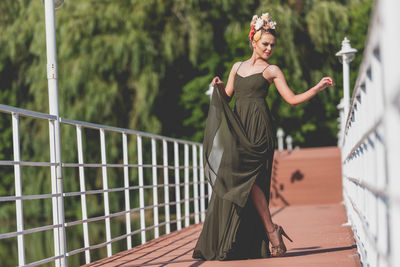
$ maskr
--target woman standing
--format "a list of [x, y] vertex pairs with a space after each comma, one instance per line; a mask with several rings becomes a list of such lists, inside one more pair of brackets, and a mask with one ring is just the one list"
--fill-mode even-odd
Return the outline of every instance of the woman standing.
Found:
[[[327, 87], [333, 85], [331, 77], [325, 77], [315, 86], [301, 94], [295, 95], [288, 86], [284, 75], [278, 66], [269, 64], [267, 60], [273, 53], [276, 40], [275, 23], [267, 12], [260, 17], [253, 16], [249, 38], [253, 52], [251, 57], [245, 61], [235, 63], [232, 68], [226, 85], [216, 76], [211, 82], [215, 87], [210, 106], [203, 144], [204, 151], [205, 173], [214, 190], [207, 210], [206, 219], [201, 233], [193, 253], [193, 257], [208, 260], [221, 260], [255, 258], [262, 258], [272, 256], [284, 256], [286, 248], [281, 235], [289, 239], [282, 227], [273, 223], [268, 205], [270, 190], [272, 163], [275, 146], [275, 130], [269, 108], [265, 100], [270, 84], [274, 83], [281, 96], [292, 106], [305, 102]], [[227, 104], [235, 91], [236, 95], [234, 110]], [[270, 252], [268, 242], [272, 244]]]

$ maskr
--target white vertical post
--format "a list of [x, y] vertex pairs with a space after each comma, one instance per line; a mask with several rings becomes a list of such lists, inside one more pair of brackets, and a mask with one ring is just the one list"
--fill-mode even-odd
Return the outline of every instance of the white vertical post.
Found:
[[213, 87], [211, 82], [209, 85], [209, 87], [208, 91], [207, 91], [204, 93], [210, 97], [210, 102], [211, 100], [213, 91], [214, 87], [214, 85]]
[[344, 110], [345, 118], [347, 118], [349, 110], [350, 102], [350, 73], [349, 62], [346, 55], [343, 55], [343, 88]]
[[146, 234], [144, 228], [145, 230], [145, 214], [144, 205], [145, 207], [144, 200], [144, 191], [143, 184], [144, 186], [143, 177], [143, 167], [142, 146], [142, 137], [139, 135], [137, 135], [137, 142], [138, 158], [138, 162], [139, 168], [138, 166], [139, 184], [139, 199], [140, 213], [140, 217], [141, 231], [142, 229], [141, 236], [141, 242], [142, 244], [146, 243]]
[[[83, 166], [79, 166], [79, 179], [80, 183], [81, 201], [82, 216], [82, 220], [86, 220], [88, 218], [87, 215], [86, 194], [84, 193], [86, 192], [85, 185], [85, 179], [84, 168]], [[77, 139], [78, 161], [79, 164], [84, 164], [83, 156], [82, 135], [82, 127], [78, 125], [76, 127]], [[84, 240], [84, 245], [86, 249], [90, 246], [89, 237], [88, 224], [89, 223], [85, 222], [82, 224], [83, 228]], [[90, 263], [91, 261], [90, 254], [90, 250], [86, 250], [85, 253], [85, 258], [86, 264]]]
[[[47, 65], [48, 92], [49, 94], [49, 114], [57, 116], [57, 120], [54, 123], [54, 143], [51, 148], [55, 154], [54, 162], [58, 164], [56, 168], [56, 182], [55, 189], [57, 194], [62, 194], [63, 190], [63, 185], [61, 163], [61, 154], [60, 133], [59, 114], [58, 93], [57, 74], [56, 46], [55, 23], [55, 19], [54, 0], [44, 0], [45, 8], [46, 41]], [[60, 261], [56, 261], [56, 266], [67, 266], [65, 233], [64, 218], [64, 212], [63, 197], [59, 195], [56, 199], [56, 207], [53, 205], [53, 213], [57, 213], [57, 218], [55, 223], [63, 225], [62, 227], [56, 230], [58, 235], [55, 239], [59, 238], [57, 246], [60, 248], [55, 249], [56, 256], [63, 255]]]
[[[50, 154], [50, 163], [56, 163], [55, 140], [55, 121], [51, 120], [49, 122], [49, 132]], [[60, 228], [54, 228], [53, 231], [54, 250], [55, 256], [61, 255], [60, 248], [61, 244], [59, 232], [60, 232]], [[53, 225], [58, 225], [59, 218], [58, 215], [58, 202], [57, 197], [52, 197], [52, 205]], [[51, 166], [51, 180], [52, 194], [57, 194], [57, 173], [56, 166]], [[56, 267], [62, 266], [62, 260], [56, 260], [55, 263]]]
[[164, 169], [163, 167], [164, 175], [164, 191], [165, 211], [166, 230], [166, 234], [170, 234], [170, 214], [169, 195], [169, 184], [168, 165], [168, 149], [167, 142], [164, 138], [163, 141], [163, 163]]
[[[104, 190], [108, 190], [108, 184], [107, 167], [105, 166], [107, 163], [106, 157], [106, 153], [105, 134], [104, 129], [100, 129], [101, 152], [102, 170], [103, 191]], [[104, 206], [105, 216], [107, 216], [110, 214], [109, 209], [109, 203], [108, 192], [106, 191], [103, 193], [104, 197]], [[105, 220], [106, 232], [106, 240], [107, 242], [111, 241], [110, 219], [111, 218], [106, 218]], [[107, 255], [108, 257], [112, 256], [112, 250], [111, 243], [110, 243], [108, 244], [107, 245]]]
[[282, 151], [284, 148], [283, 140], [284, 134], [284, 132], [280, 127], [277, 131], [278, 147], [278, 151]]
[[192, 145], [192, 150], [193, 170], [193, 185], [194, 203], [195, 223], [196, 224], [200, 223], [199, 222], [199, 201], [198, 196], [199, 198], [198, 189], [198, 174], [197, 155], [197, 147], [196, 145]]
[[[13, 147], [14, 161], [19, 163], [20, 159], [20, 154], [19, 131], [19, 117], [17, 113], [12, 113], [13, 142]], [[18, 197], [22, 196], [21, 172], [21, 168], [20, 164], [15, 164], [14, 167], [15, 192], [15, 196]], [[23, 204], [21, 199], [16, 199], [16, 211], [17, 231], [20, 232], [24, 230], [23, 215]], [[25, 265], [24, 237], [22, 234], [17, 236], [18, 248], [18, 264], [21, 266]]]
[[289, 152], [293, 149], [292, 142], [292, 138], [289, 134], [286, 138], [287, 149]]
[[189, 191], [189, 148], [188, 144], [184, 144], [184, 180], [185, 186], [184, 184], [185, 198], [185, 227], [188, 227], [190, 223], [190, 217], [189, 219], [190, 213], [190, 209], [189, 200], [190, 196]]
[[177, 142], [175, 140], [174, 145], [174, 151], [175, 171], [175, 188], [176, 208], [176, 214], [177, 226], [177, 230], [180, 230], [182, 226], [181, 225], [181, 205], [180, 200], [181, 202], [180, 195], [180, 178], [179, 159], [179, 147]]
[[157, 169], [156, 164], [157, 166], [156, 151], [156, 142], [154, 138], [151, 139], [152, 153], [152, 170], [153, 190], [153, 201], [154, 209], [153, 207], [154, 219], [154, 227], [155, 225], [154, 232], [154, 237], [157, 238], [159, 237], [159, 230], [158, 223], [159, 225], [158, 210], [158, 206], [157, 208], [158, 202], [158, 192], [157, 188], [158, 182], [157, 173]]
[[338, 141], [337, 145], [340, 147], [342, 147], [343, 143], [344, 130], [345, 124], [344, 109], [343, 98], [341, 98], [340, 102], [337, 106], [337, 107], [339, 111], [339, 116], [338, 120], [339, 122], [338, 129], [339, 127], [338, 136]]
[[350, 42], [347, 38], [346, 36], [342, 42], [342, 46], [341, 50], [337, 53], [336, 52], [336, 56], [341, 57], [341, 61], [343, 65], [343, 90], [344, 112], [344, 116], [345, 120], [347, 119], [349, 110], [350, 102], [350, 70], [349, 66], [350, 62], [354, 59], [354, 56], [357, 51], [357, 50], [351, 47]]
[[207, 181], [208, 189], [207, 193], [208, 197], [208, 203], [211, 201], [212, 191], [213, 193], [212, 188], [212, 187], [208, 180]]
[[205, 218], [205, 183], [204, 174], [203, 155], [203, 148], [201, 145], [199, 150], [200, 166], [200, 207], [201, 217], [201, 221], [204, 222]]
[[[126, 224], [126, 232], [127, 234], [131, 233], [131, 228], [130, 209], [130, 205], [129, 184], [129, 169], [127, 165], [128, 165], [128, 153], [127, 134], [125, 133], [122, 134], [123, 148], [123, 154], [124, 174], [124, 183], [125, 191], [124, 189], [125, 197], [125, 210], [127, 213], [125, 214]], [[132, 248], [132, 246], [131, 235], [127, 235], [127, 248], [128, 250]]]

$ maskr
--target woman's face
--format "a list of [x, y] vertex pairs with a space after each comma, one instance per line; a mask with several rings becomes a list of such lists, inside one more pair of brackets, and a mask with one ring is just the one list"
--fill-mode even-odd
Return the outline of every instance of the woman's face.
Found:
[[262, 58], [266, 60], [267, 59], [271, 56], [274, 50], [275, 46], [275, 37], [271, 34], [267, 32], [263, 34], [262, 35], [261, 37], [257, 42], [253, 41], [252, 43], [253, 47], [253, 51]]

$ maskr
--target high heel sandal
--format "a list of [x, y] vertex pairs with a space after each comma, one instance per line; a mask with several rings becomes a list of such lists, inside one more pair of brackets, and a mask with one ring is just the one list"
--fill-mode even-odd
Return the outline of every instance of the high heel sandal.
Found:
[[278, 237], [279, 243], [277, 246], [273, 246], [271, 241], [271, 256], [275, 257], [279, 257], [283, 256], [286, 252], [287, 250], [282, 238], [282, 235], [286, 237], [289, 241], [293, 242], [291, 238], [286, 234], [282, 227], [275, 224], [274, 225], [274, 231], [270, 232], [267, 231], [269, 239], [271, 240], [270, 235], [274, 233], [276, 233], [277, 237]]

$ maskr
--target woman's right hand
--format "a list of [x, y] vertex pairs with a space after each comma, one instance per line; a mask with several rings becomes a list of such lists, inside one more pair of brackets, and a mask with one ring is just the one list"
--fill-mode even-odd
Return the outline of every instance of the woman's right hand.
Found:
[[[224, 83], [218, 76], [217, 76], [215, 77], [214, 77], [211, 83], [212, 87], [213, 86], [217, 85], [220, 89], [222, 84], [223, 85], [225, 84]], [[224, 87], [222, 85], [222, 88]]]

